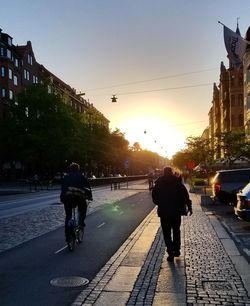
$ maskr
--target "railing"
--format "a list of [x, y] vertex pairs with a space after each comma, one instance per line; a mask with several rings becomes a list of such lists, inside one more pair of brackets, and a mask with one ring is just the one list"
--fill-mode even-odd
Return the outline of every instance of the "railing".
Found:
[[[115, 177], [91, 178], [88, 179], [90, 183], [91, 187], [105, 185], [110, 185], [111, 190], [116, 189], [120, 189], [121, 183], [127, 183], [127, 188], [128, 186], [128, 182], [131, 181], [139, 180], [143, 179], [147, 179], [147, 175], [133, 175], [135, 176]], [[18, 185], [20, 187], [24, 187], [28, 188], [30, 192], [32, 191], [45, 190], [60, 189], [61, 187], [61, 183], [57, 181], [57, 182], [52, 181], [54, 180], [47, 180], [37, 181], [37, 182], [27, 179], [23, 180], [19, 180]]]
[[131, 181], [143, 179], [147, 179], [147, 175], [135, 175], [135, 176], [117, 177], [109, 177], [101, 178], [89, 179], [90, 184], [91, 186], [110, 185], [111, 189], [111, 190], [116, 189], [120, 189], [120, 184], [123, 183], [127, 183], [127, 187], [128, 186], [128, 182]]

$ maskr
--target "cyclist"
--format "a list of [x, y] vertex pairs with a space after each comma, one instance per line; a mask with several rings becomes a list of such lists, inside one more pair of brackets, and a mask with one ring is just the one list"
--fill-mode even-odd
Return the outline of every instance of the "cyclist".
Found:
[[[65, 213], [65, 233], [66, 241], [68, 241], [69, 236], [68, 229], [68, 225], [67, 227], [69, 221], [72, 217], [72, 209], [73, 205], [78, 207], [79, 219], [79, 226], [81, 226], [84, 232], [86, 214], [87, 210], [87, 203], [86, 199], [92, 200], [92, 193], [90, 185], [86, 177], [80, 172], [80, 168], [79, 164], [72, 162], [69, 167], [69, 173], [65, 175], [62, 181], [61, 192], [60, 197], [61, 201], [64, 205]], [[75, 196], [71, 196], [74, 194]]]

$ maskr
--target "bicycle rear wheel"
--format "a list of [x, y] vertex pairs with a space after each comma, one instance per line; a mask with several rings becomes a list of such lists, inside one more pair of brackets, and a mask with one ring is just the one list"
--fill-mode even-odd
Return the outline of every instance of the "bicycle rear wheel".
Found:
[[68, 233], [67, 242], [68, 250], [72, 252], [74, 250], [75, 246], [76, 239], [75, 230], [75, 226], [73, 221], [72, 223], [72, 219], [70, 223], [69, 221]]
[[77, 242], [80, 244], [83, 240], [84, 232], [84, 228], [82, 227], [78, 227], [77, 232]]

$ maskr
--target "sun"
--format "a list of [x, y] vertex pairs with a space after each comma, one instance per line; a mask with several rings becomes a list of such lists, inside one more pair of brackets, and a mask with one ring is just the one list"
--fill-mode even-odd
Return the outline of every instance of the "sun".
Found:
[[164, 157], [171, 158], [174, 153], [180, 150], [184, 147], [185, 137], [182, 132], [170, 124], [165, 120], [157, 116], [144, 115], [139, 117], [138, 116], [127, 118], [124, 121], [120, 122], [119, 128], [121, 132], [125, 133], [125, 137], [130, 143], [132, 146], [136, 141], [141, 145], [142, 149], [146, 149], [155, 152]]

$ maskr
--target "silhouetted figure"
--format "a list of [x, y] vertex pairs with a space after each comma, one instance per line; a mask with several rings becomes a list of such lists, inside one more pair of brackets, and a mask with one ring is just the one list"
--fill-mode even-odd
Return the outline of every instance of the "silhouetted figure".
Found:
[[65, 175], [62, 181], [61, 192], [60, 198], [62, 203], [64, 203], [65, 215], [66, 213], [65, 222], [65, 230], [66, 242], [68, 238], [67, 226], [69, 221], [72, 217], [72, 207], [77, 205], [79, 216], [79, 224], [84, 231], [85, 224], [84, 220], [85, 221], [87, 209], [87, 199], [92, 201], [92, 193], [90, 185], [87, 179], [81, 174], [80, 170], [80, 166], [76, 163], [72, 163], [69, 168], [69, 174]]
[[167, 248], [168, 256], [167, 260], [172, 262], [174, 258], [180, 256], [181, 237], [180, 234], [181, 216], [186, 214], [192, 215], [192, 203], [189, 197], [188, 192], [186, 188], [183, 184], [181, 178], [174, 175], [171, 167], [165, 167], [164, 169], [163, 176], [161, 176], [155, 181], [155, 185], [152, 191], [152, 197], [153, 201], [158, 207], [157, 211], [160, 218], [161, 225], [165, 243]]

